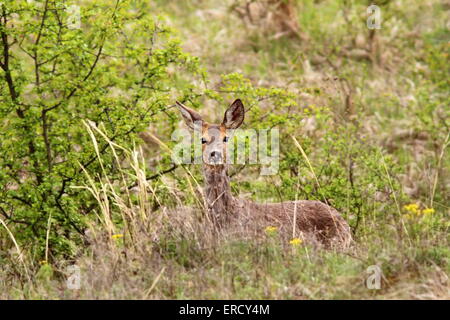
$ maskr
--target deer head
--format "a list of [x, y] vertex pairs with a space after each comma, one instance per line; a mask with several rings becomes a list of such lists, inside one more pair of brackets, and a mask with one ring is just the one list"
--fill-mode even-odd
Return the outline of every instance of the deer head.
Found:
[[197, 130], [200, 133], [202, 146], [202, 155], [203, 163], [208, 166], [214, 166], [226, 164], [227, 154], [227, 143], [232, 135], [232, 131], [237, 128], [243, 123], [245, 111], [241, 100], [237, 98], [226, 111], [224, 115], [224, 118], [221, 124], [210, 124], [203, 120], [201, 116], [195, 111], [189, 108], [177, 101], [176, 103], [188, 127], [193, 130]]

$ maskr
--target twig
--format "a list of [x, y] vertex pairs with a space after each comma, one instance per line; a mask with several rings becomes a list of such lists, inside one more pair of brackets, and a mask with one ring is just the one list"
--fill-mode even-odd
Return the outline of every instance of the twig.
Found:
[[[155, 174], [151, 176], [147, 177], [146, 178], [147, 182], [149, 180], [153, 180], [159, 178], [163, 175], [171, 172], [175, 170], [178, 166], [177, 164], [172, 164], [174, 165], [170, 168], [165, 170], [162, 170]], [[136, 181], [134, 184], [128, 187], [128, 189], [130, 189], [137, 186], [138, 184]]]

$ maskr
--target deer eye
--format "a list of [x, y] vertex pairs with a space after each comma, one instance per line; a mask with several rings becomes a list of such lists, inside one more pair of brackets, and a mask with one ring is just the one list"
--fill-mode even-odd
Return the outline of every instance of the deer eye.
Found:
[[208, 141], [204, 138], [201, 139], [202, 144], [208, 143], [206, 142]]
[[229, 138], [230, 137], [225, 136], [227, 137], [224, 137], [223, 142], [228, 142]]

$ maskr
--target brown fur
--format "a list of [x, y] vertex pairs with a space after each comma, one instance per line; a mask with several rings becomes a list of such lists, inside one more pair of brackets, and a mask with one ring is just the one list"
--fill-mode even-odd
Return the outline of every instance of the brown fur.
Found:
[[277, 203], [262, 204], [234, 197], [231, 193], [226, 165], [216, 166], [204, 165], [205, 188], [204, 190], [210, 215], [218, 227], [238, 223], [252, 229], [264, 230], [264, 226], [276, 226], [282, 234], [292, 236], [294, 231], [294, 219], [295, 221], [295, 237], [299, 236], [307, 241], [319, 242], [327, 247], [347, 247], [353, 242], [349, 226], [337, 210], [319, 201], [306, 200], [292, 201]]

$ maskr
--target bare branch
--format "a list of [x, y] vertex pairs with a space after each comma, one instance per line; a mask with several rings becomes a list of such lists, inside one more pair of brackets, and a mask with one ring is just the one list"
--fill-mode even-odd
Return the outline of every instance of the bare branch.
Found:
[[[175, 170], [178, 166], [177, 164], [173, 164], [169, 169], [159, 171], [159, 172], [151, 176], [146, 177], [146, 180], [152, 180], [160, 178], [163, 175], [171, 172]], [[134, 184], [128, 187], [128, 189], [132, 189], [132, 188], [137, 186], [138, 184], [136, 181]]]

